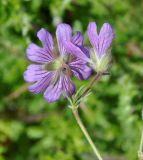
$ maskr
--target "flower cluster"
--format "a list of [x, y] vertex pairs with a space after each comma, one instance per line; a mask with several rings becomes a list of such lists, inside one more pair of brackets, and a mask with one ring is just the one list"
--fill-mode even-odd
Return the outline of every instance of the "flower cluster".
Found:
[[29, 91], [37, 94], [40, 93], [44, 93], [44, 98], [49, 102], [53, 102], [59, 99], [62, 95], [65, 97], [71, 97], [74, 93], [75, 89], [73, 81], [71, 80], [72, 76], [76, 76], [80, 80], [88, 79], [90, 76], [93, 70], [97, 72], [103, 72], [107, 70], [110, 63], [110, 48], [114, 34], [112, 27], [108, 23], [104, 23], [98, 35], [97, 31], [96, 23], [92, 22], [88, 24], [87, 32], [88, 38], [92, 46], [91, 48], [84, 46], [83, 41], [83, 36], [79, 31], [72, 35], [72, 28], [67, 24], [62, 23], [57, 26], [56, 33], [56, 37], [58, 48], [56, 45], [50, 33], [43, 28], [38, 31], [37, 36], [42, 44], [42, 48], [33, 43], [29, 45], [26, 51], [28, 59], [34, 63], [29, 65], [24, 73], [24, 78], [26, 82], [32, 83], [29, 87]]

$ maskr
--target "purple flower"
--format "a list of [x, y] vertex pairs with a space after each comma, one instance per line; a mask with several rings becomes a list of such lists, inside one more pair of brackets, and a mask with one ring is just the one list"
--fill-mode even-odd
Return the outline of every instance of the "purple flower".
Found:
[[[26, 82], [35, 83], [29, 86], [29, 90], [34, 93], [44, 93], [44, 98], [49, 102], [53, 102], [59, 99], [62, 94], [65, 98], [67, 96], [71, 96], [74, 92], [74, 85], [71, 79], [71, 76], [74, 75], [79, 79], [81, 80], [86, 79], [90, 76], [91, 72], [91, 70], [86, 64], [89, 60], [88, 55], [89, 57], [89, 52], [87, 48], [83, 46], [83, 38], [80, 32], [76, 32], [76, 33], [73, 37], [72, 35], [72, 31], [71, 27], [67, 24], [59, 24], [56, 31], [56, 35], [58, 46], [58, 51], [56, 48], [53, 41], [51, 34], [44, 29], [43, 28], [38, 31], [37, 35], [39, 39], [42, 43], [42, 47], [40, 47], [35, 44], [31, 43], [27, 49], [26, 52], [27, 52], [27, 56], [30, 61], [35, 62], [35, 64], [32, 64], [28, 66], [26, 71], [24, 73], [24, 78]], [[83, 57], [84, 57], [84, 60], [77, 57], [76, 54], [78, 54]], [[68, 48], [68, 44], [69, 42], [69, 46]]]
[[111, 59], [110, 52], [110, 48], [112, 41], [114, 37], [114, 32], [110, 24], [106, 23], [104, 23], [98, 35], [97, 31], [97, 27], [95, 22], [90, 22], [88, 26], [87, 32], [88, 38], [93, 48], [91, 49], [90, 54], [91, 52], [91, 57], [94, 64], [94, 68], [96, 71], [101, 70], [106, 70], [108, 67], [109, 63]]

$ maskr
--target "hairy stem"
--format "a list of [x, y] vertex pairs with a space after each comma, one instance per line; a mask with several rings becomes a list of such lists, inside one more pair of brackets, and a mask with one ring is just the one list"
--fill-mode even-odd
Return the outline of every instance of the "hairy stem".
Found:
[[101, 72], [100, 72], [96, 74], [93, 78], [89, 84], [86, 88], [84, 92], [80, 95], [79, 100], [82, 96], [83, 97], [87, 94], [85, 93], [89, 93], [88, 92], [92, 87], [101, 77], [103, 73]]
[[86, 138], [93, 150], [98, 159], [98, 160], [102, 160], [102, 158], [96, 147], [93, 142], [91, 138], [83, 124], [78, 113], [78, 110], [73, 110], [73, 114], [79, 126]]
[[142, 160], [143, 156], [143, 128], [141, 134], [141, 139], [139, 148], [138, 155], [139, 159]]

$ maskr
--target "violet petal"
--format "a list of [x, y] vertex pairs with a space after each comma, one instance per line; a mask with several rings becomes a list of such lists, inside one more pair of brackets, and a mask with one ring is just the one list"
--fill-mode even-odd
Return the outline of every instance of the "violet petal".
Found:
[[62, 82], [63, 87], [62, 87], [64, 94], [64, 98], [65, 96], [65, 94], [71, 96], [72, 96], [75, 90], [75, 88], [73, 82], [70, 78], [71, 77], [69, 77], [65, 75], [63, 77], [63, 84]]
[[110, 46], [114, 37], [114, 32], [110, 24], [106, 23], [104, 23], [100, 31], [99, 36], [99, 43], [98, 41], [99, 45], [99, 50], [98, 51], [101, 55], [101, 56], [106, 53], [106, 51]]
[[76, 45], [78, 46], [82, 46], [83, 44], [83, 37], [81, 33], [82, 32], [77, 31], [75, 35], [72, 37], [71, 42]]
[[83, 80], [89, 78], [90, 74], [91, 76], [92, 70], [92, 69], [85, 64], [84, 61], [78, 58], [77, 57], [74, 61], [70, 62], [69, 66], [70, 66], [71, 69], [74, 74], [78, 79]]
[[90, 22], [88, 25], [87, 32], [88, 38], [95, 51], [98, 52], [98, 38], [97, 27], [95, 22]]
[[27, 69], [24, 73], [24, 80], [28, 82], [35, 82], [44, 77], [49, 73], [47, 71], [42, 69], [42, 65], [34, 64], [32, 64], [28, 66]]
[[35, 44], [33, 43], [31, 43], [28, 47], [26, 51], [28, 59], [34, 62], [41, 63], [41, 64], [49, 62], [53, 60], [53, 59], [49, 53], [43, 48], [41, 48]]
[[52, 102], [53, 102], [59, 99], [61, 95], [62, 91], [62, 83], [63, 77], [61, 76], [60, 75], [59, 79], [56, 84], [52, 85], [54, 84], [49, 85], [44, 93], [44, 97], [49, 103]]
[[114, 32], [110, 24], [106, 23], [104, 23], [100, 31], [99, 36], [97, 32], [97, 27], [95, 22], [90, 22], [88, 26], [87, 33], [89, 40], [94, 49], [95, 53], [98, 58], [101, 58], [105, 53], [106, 55], [106, 51], [110, 46], [114, 37]]
[[38, 31], [37, 35], [40, 41], [41, 41], [44, 48], [49, 54], [53, 59], [52, 51], [54, 47], [54, 42], [51, 34], [43, 28], [42, 28]]
[[59, 49], [59, 50], [61, 54], [65, 54], [66, 50], [65, 52], [65, 48], [63, 42], [67, 40], [68, 41], [70, 41], [72, 36], [72, 31], [71, 27], [67, 24], [61, 23], [63, 24], [59, 24], [57, 27], [56, 32], [56, 36]]
[[53, 72], [48, 72], [48, 74], [44, 77], [43, 77], [34, 84], [29, 86], [28, 88], [30, 92], [32, 92], [36, 94], [44, 92], [49, 85], [50, 85], [52, 78], [54, 74]]
[[85, 54], [82, 50], [83, 49], [81, 49], [75, 45], [71, 42], [70, 41], [66, 41], [64, 42], [65, 46], [66, 52], [71, 54], [87, 62], [90, 62], [90, 60]]

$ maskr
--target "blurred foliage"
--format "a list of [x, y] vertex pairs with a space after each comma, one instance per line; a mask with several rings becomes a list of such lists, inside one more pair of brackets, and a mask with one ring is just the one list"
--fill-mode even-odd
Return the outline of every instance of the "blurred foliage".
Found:
[[[46, 103], [41, 95], [34, 95], [28, 92], [23, 77], [23, 73], [29, 63], [26, 58], [25, 54], [25, 50], [29, 42], [39, 43], [35, 33], [43, 26], [54, 35], [56, 25], [60, 22], [64, 22], [68, 23], [73, 27], [74, 31], [79, 30], [85, 33], [87, 25], [89, 21], [96, 21], [99, 27], [105, 22], [110, 22], [115, 30], [116, 34], [113, 46], [113, 51], [114, 62], [110, 76], [104, 76], [100, 82], [92, 89], [93, 93], [90, 95], [80, 111], [81, 116], [94, 141], [104, 157], [112, 157], [136, 160], [140, 138], [141, 122], [140, 112], [143, 104], [143, 48], [143, 20], [142, 16], [143, 10], [143, 1], [139, 0], [83, 0], [16, 0], [0, 0], [0, 75], [1, 79], [0, 88], [0, 160], [74, 160], [94, 160], [92, 151], [76, 123], [69, 108], [67, 108], [67, 102], [62, 99], [56, 103], [50, 104]], [[75, 80], [77, 88], [82, 84], [87, 84], [87, 81], [82, 82]], [[86, 35], [84, 33], [85, 39], [85, 43], [88, 44]]]

